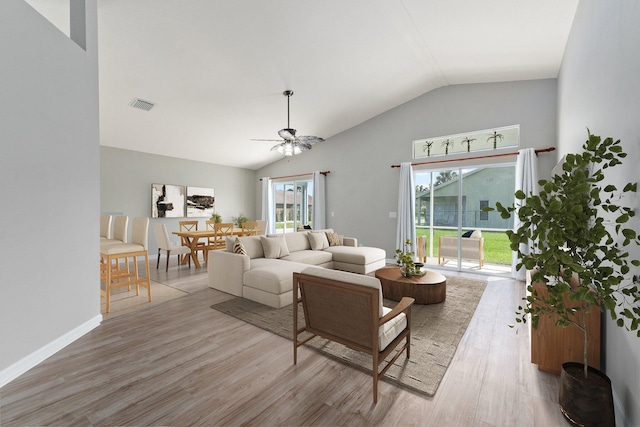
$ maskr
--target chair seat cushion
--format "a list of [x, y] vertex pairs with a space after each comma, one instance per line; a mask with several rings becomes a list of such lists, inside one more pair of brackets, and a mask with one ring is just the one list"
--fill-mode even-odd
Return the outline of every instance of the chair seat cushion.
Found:
[[[379, 328], [379, 351], [383, 351], [407, 326], [407, 319], [405, 314], [403, 312], [397, 316], [386, 323]], [[384, 316], [392, 310], [392, 309], [383, 306], [383, 310]]]
[[301, 271], [309, 265], [295, 262], [285, 262], [275, 259], [260, 258], [251, 261], [252, 266], [251, 270], [245, 272], [243, 276], [243, 285], [278, 295], [287, 292], [291, 292], [293, 285], [293, 273]]
[[100, 252], [101, 254], [108, 255], [120, 254], [127, 253], [143, 251], [146, 249], [141, 245], [130, 243], [126, 244], [115, 244], [101, 245]]
[[293, 252], [289, 255], [281, 258], [283, 260], [302, 263], [312, 265], [320, 265], [332, 262], [332, 254], [324, 251], [303, 250], [301, 251]]

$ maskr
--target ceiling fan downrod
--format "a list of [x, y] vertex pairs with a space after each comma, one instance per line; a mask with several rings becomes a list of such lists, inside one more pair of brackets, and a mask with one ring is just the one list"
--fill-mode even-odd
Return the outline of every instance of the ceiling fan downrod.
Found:
[[287, 97], [287, 129], [290, 129], [290, 103], [289, 105], [290, 98], [293, 94], [294, 92], [291, 90], [285, 90], [283, 93], [283, 95]]

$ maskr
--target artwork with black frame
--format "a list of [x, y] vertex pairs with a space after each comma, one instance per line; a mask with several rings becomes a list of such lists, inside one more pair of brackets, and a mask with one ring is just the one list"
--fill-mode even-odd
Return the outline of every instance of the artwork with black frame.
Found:
[[152, 218], [177, 218], [185, 216], [185, 186], [181, 185], [159, 184], [152, 184]]
[[187, 187], [186, 210], [186, 217], [203, 217], [210, 218], [215, 211], [215, 203], [214, 190], [213, 188], [193, 187]]

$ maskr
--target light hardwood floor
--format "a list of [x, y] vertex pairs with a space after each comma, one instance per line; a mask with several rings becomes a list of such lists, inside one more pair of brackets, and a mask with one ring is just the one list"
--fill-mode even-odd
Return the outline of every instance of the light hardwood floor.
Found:
[[206, 287], [206, 271], [174, 266], [167, 274], [152, 267], [152, 278], [185, 294], [165, 301], [141, 304], [118, 311], [118, 301], [113, 301], [114, 313], [97, 328], [34, 368], [0, 389], [0, 426], [47, 425], [83, 426], [88, 425], [241, 425], [264, 426], [272, 425], [497, 426], [567, 426], [557, 405], [558, 377], [538, 371], [529, 361], [529, 334], [525, 327], [517, 332], [507, 326], [513, 322], [515, 310], [524, 292], [524, 284], [516, 281], [480, 276], [490, 280], [481, 301], [435, 396], [430, 399], [381, 380], [378, 404], [372, 404], [370, 375], [328, 358], [312, 350], [301, 348], [297, 367], [292, 364], [292, 342], [213, 310], [210, 306], [230, 296]]

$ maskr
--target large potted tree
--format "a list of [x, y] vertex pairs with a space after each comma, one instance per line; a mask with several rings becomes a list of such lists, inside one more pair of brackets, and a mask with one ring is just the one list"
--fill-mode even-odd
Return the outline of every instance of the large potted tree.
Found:
[[[615, 425], [610, 379], [603, 372], [589, 366], [587, 349], [589, 332], [585, 315], [594, 310], [608, 313], [618, 326], [624, 327], [640, 336], [640, 293], [634, 268], [640, 266], [640, 261], [629, 255], [628, 246], [640, 245], [639, 235], [626, 224], [635, 213], [628, 205], [628, 195], [636, 192], [637, 183], [628, 183], [621, 189], [606, 180], [606, 175], [626, 157], [619, 140], [603, 139], [590, 133], [581, 153], [566, 155], [560, 174], [556, 174], [549, 180], [540, 180], [540, 195], [515, 193], [518, 203], [507, 207], [497, 203], [496, 208], [504, 219], [516, 214], [522, 223], [517, 229], [507, 231], [511, 249], [518, 252], [518, 269], [523, 267], [532, 272], [531, 283], [545, 283], [545, 292], [537, 292], [533, 286], [528, 285], [528, 292], [517, 312], [516, 322], [526, 322], [529, 316], [534, 329], [542, 316], [554, 316], [555, 327], [577, 327], [584, 335], [584, 363], [564, 363], [562, 367], [559, 403], [564, 416], [574, 425]], [[531, 250], [522, 250], [522, 245], [527, 245]]]

